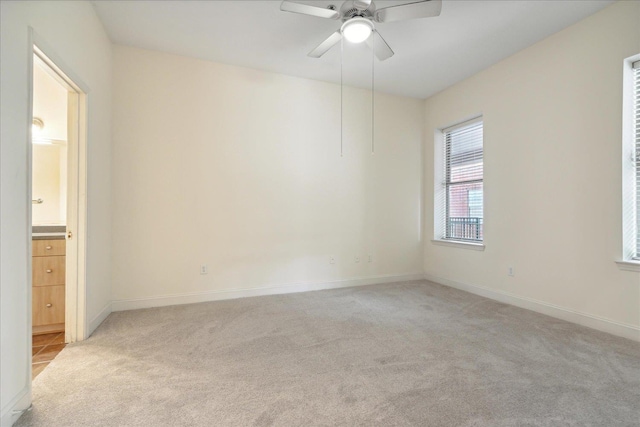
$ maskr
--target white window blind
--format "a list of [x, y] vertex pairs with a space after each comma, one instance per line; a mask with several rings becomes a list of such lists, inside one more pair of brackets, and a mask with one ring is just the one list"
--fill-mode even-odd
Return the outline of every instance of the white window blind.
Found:
[[483, 241], [483, 125], [482, 119], [475, 119], [443, 130], [444, 141], [445, 175], [445, 195], [444, 239], [480, 242]]
[[635, 147], [634, 153], [635, 173], [635, 204], [636, 236], [635, 255], [634, 259], [640, 259], [640, 61], [633, 62], [633, 135]]

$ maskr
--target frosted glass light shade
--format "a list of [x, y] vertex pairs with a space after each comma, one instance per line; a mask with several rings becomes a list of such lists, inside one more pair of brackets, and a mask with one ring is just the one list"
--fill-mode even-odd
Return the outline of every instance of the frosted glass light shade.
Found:
[[367, 19], [361, 18], [352, 18], [343, 24], [342, 29], [342, 33], [346, 40], [353, 43], [360, 43], [368, 39], [373, 31], [373, 25], [371, 21]]

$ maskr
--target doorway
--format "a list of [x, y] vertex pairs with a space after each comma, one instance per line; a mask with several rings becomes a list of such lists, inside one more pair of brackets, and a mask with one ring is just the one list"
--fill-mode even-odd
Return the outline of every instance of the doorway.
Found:
[[67, 344], [84, 339], [86, 331], [84, 277], [85, 265], [86, 181], [86, 92], [35, 44], [33, 54], [31, 103], [32, 121], [29, 170], [31, 201], [30, 220], [31, 274], [30, 281], [31, 299], [32, 379], [36, 377]]

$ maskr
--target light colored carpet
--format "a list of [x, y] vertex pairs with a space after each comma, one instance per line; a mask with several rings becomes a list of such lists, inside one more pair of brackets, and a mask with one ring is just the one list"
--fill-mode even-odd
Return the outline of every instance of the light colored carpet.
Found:
[[640, 344], [428, 282], [413, 282], [244, 299], [113, 313], [88, 341], [68, 346], [33, 383], [34, 409], [19, 420], [18, 426], [309, 426], [313, 425], [450, 426], [635, 426], [640, 424]]

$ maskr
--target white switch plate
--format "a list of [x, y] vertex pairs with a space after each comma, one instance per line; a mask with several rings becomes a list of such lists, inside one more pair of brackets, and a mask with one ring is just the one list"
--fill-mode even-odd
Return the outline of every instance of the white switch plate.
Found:
[[330, 256], [329, 263], [330, 264], [335, 264], [335, 258], [334, 256]]
[[513, 267], [509, 267], [508, 270], [508, 276], [512, 276], [513, 278], [514, 274], [514, 269]]
[[205, 275], [208, 274], [208, 266], [206, 264], [202, 264], [200, 268], [200, 273], [201, 275]]
[[360, 257], [356, 256], [355, 258], [354, 256], [354, 261], [355, 263], [359, 263], [360, 261]]

